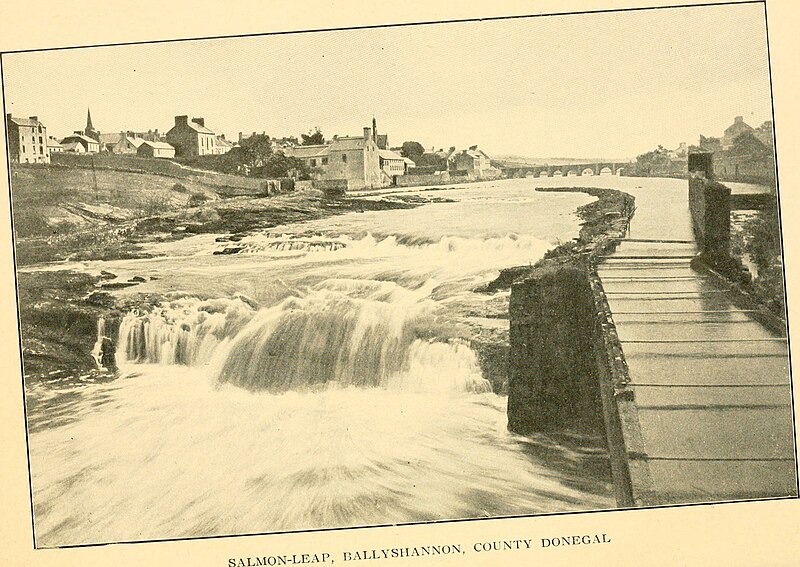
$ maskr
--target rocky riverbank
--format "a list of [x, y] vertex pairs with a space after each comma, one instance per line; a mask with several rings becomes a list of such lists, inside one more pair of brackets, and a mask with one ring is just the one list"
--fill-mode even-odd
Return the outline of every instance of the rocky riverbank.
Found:
[[550, 192], [582, 192], [598, 199], [578, 208], [576, 213], [581, 220], [581, 227], [578, 237], [572, 241], [563, 243], [548, 251], [540, 261], [533, 265], [512, 267], [502, 270], [498, 278], [475, 291], [490, 293], [505, 289], [509, 289], [514, 282], [527, 276], [535, 269], [556, 259], [561, 262], [579, 261], [591, 253], [611, 244], [607, 237], [612, 234], [624, 233], [635, 211], [635, 198], [629, 194], [619, 190], [600, 188], [566, 187], [562, 188], [537, 188], [537, 191]]

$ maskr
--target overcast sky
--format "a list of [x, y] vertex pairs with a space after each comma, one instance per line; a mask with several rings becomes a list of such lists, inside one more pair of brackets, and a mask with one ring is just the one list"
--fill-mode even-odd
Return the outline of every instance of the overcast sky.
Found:
[[718, 135], [740, 114], [754, 127], [771, 118], [770, 91], [763, 7], [760, 3], [459, 23], [64, 50], [3, 55], [7, 111], [23, 117], [38, 115], [53, 136], [61, 137], [84, 126], [87, 106], [91, 108], [95, 128], [103, 132], [171, 128], [176, 113], [205, 117], [207, 125], [235, 139], [239, 132], [265, 131], [272, 136], [297, 135], [318, 125], [326, 136], [359, 134], [375, 114], [380, 133], [388, 133], [392, 146], [413, 139], [433, 148], [478, 144], [490, 154], [513, 154], [535, 157], [632, 157], [661, 144], [673, 148], [680, 142], [696, 143], [699, 134]]

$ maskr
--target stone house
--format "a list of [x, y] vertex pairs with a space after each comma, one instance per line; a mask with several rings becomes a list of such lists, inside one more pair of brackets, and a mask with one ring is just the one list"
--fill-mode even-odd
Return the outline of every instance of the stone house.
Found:
[[722, 149], [727, 150], [731, 148], [735, 139], [744, 132], [752, 132], [753, 128], [743, 121], [743, 116], [738, 116], [734, 118], [734, 123], [724, 130], [724, 134], [721, 141]]
[[[100, 142], [85, 135], [83, 131], [76, 131], [75, 133], [62, 139], [61, 143], [64, 147], [65, 151], [69, 152], [90, 153], [100, 153]], [[78, 150], [75, 145], [79, 145], [82, 149]]]
[[491, 165], [491, 161], [488, 155], [476, 146], [472, 146], [467, 150], [462, 150], [462, 152], [453, 154], [452, 158], [452, 167], [455, 171], [467, 176], [470, 180], [491, 179], [498, 178], [502, 172]]
[[190, 122], [187, 115], [175, 116], [175, 124], [166, 134], [166, 142], [175, 148], [176, 157], [192, 157], [215, 154], [216, 134], [205, 126], [204, 118], [193, 118]]
[[48, 136], [47, 141], [47, 149], [49, 154], [60, 153], [64, 152], [64, 148], [57, 139], [51, 136]]
[[11, 161], [19, 163], [50, 163], [49, 152], [47, 148], [47, 138], [46, 127], [39, 121], [37, 116], [32, 116], [26, 119], [22, 118], [15, 118], [10, 114], [6, 115], [6, 128], [8, 139], [8, 150]]
[[119, 132], [121, 133], [109, 134], [104, 133], [99, 135], [100, 140], [101, 150], [116, 154], [128, 154], [133, 155], [137, 153], [139, 147], [145, 140], [139, 137], [132, 132]]
[[164, 142], [156, 142], [144, 140], [139, 146], [137, 150], [137, 154], [139, 157], [162, 158], [168, 159], [175, 157], [175, 148], [169, 144]]
[[393, 180], [382, 168], [378, 145], [372, 128], [365, 126], [362, 137], [337, 137], [325, 144], [310, 146], [300, 146], [284, 149], [285, 155], [303, 160], [311, 170], [313, 178], [321, 180], [345, 180], [349, 190], [388, 186]]

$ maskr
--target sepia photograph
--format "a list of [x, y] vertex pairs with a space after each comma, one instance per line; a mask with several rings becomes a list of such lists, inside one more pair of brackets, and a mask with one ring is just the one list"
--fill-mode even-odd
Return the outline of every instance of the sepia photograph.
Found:
[[[98, 43], [2, 52], [2, 76], [18, 337], [10, 329], [4, 340], [21, 354], [22, 368], [6, 374], [20, 385], [24, 427], [33, 549], [46, 549], [457, 522], [570, 514], [798, 499], [798, 477], [779, 184], [766, 3], [738, 3], [523, 15], [129, 42]], [[418, 558], [418, 566], [461, 555], [611, 545], [612, 537], [602, 531], [524, 538], [431, 541], [373, 549], [224, 559], [232, 567]]]

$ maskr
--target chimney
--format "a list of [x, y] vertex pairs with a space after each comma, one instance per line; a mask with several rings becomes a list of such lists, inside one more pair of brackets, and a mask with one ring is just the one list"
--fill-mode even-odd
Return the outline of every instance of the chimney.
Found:
[[202, 127], [205, 127], [204, 120], [204, 118], [200, 117], [195, 117], [197, 118], [192, 118], [192, 122]]
[[363, 130], [363, 134], [364, 140], [369, 140], [371, 137], [371, 133], [372, 131], [370, 127], [364, 127]]
[[186, 125], [188, 125], [188, 116], [186, 115], [178, 115], [180, 116], [175, 116], [175, 126]]
[[30, 116], [29, 118], [31, 121], [38, 122], [38, 116]]
[[242, 142], [244, 138], [243, 136], [243, 132], [240, 131], [238, 135], [238, 142], [240, 143]]
[[743, 122], [743, 116], [736, 116], [735, 119], [735, 123], [739, 123]]

